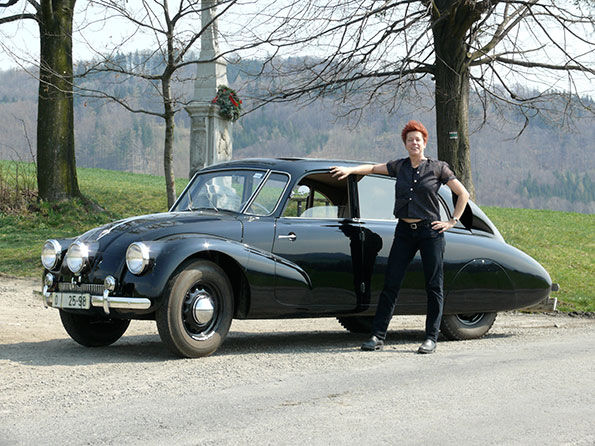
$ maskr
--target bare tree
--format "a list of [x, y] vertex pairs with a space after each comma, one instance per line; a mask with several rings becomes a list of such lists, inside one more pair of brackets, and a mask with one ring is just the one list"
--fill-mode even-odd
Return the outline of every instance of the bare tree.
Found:
[[0, 3], [0, 11], [9, 12], [0, 18], [0, 25], [21, 20], [35, 20], [39, 27], [40, 45], [39, 68], [39, 89], [37, 131], [37, 173], [38, 195], [41, 200], [57, 201], [80, 196], [77, 178], [74, 145], [72, 38], [73, 20], [75, 0], [7, 0]]
[[[577, 75], [591, 81], [595, 73], [593, 60], [594, 5], [592, 1], [518, 0], [304, 0], [282, 2], [262, 21], [270, 31], [262, 34], [271, 51], [258, 76], [270, 75], [274, 80], [261, 105], [271, 101], [310, 100], [321, 95], [334, 96], [353, 112], [371, 103], [383, 103], [395, 106], [415, 88], [434, 85], [438, 157], [449, 162], [468, 189], [474, 194], [470, 162], [469, 123], [469, 95], [472, 90], [487, 104], [498, 100], [518, 107], [527, 121], [532, 114], [551, 105], [550, 95], [566, 96], [567, 104], [577, 100]], [[540, 86], [541, 93], [524, 95], [514, 85], [527, 82]], [[290, 53], [310, 55], [298, 60], [280, 62], [280, 56]]]
[[196, 27], [196, 23], [200, 24], [201, 4], [200, 0], [181, 0], [172, 8], [167, 0], [143, 1], [139, 8], [117, 0], [95, 0], [94, 3], [112, 12], [112, 17], [124, 18], [128, 23], [129, 36], [142, 35], [151, 39], [153, 51], [140, 53], [141, 60], [131, 64], [126, 59], [118, 58], [118, 54], [128, 39], [124, 39], [107, 53], [97, 51], [97, 58], [81, 73], [84, 77], [94, 73], [115, 73], [119, 76], [117, 82], [121, 82], [128, 78], [145, 80], [159, 101], [148, 107], [139, 105], [135, 98], [119, 96], [110, 92], [80, 88], [79, 93], [85, 95], [114, 101], [134, 113], [142, 113], [162, 118], [165, 123], [164, 149], [163, 153], [168, 207], [172, 206], [176, 198], [173, 159], [175, 116], [189, 101], [182, 92], [175, 92], [173, 86], [193, 81], [193, 76], [187, 74], [186, 68], [192, 65], [211, 61], [199, 61], [191, 51], [205, 30], [237, 3], [237, 0], [225, 0], [217, 2], [217, 10], [211, 21], [203, 27]]

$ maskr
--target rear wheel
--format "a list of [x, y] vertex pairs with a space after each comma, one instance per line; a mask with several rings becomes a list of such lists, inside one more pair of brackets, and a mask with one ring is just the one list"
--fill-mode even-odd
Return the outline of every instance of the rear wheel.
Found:
[[183, 357], [199, 357], [206, 356], [212, 353], [220, 346], [227, 334], [230, 327], [233, 315], [233, 298], [231, 285], [224, 271], [215, 263], [204, 260], [191, 262], [170, 280], [163, 303], [156, 313], [157, 328], [162, 341], [176, 354]]
[[373, 316], [347, 316], [345, 317], [337, 317], [338, 322], [346, 329], [351, 333], [362, 334], [370, 334], [372, 329]]
[[497, 312], [487, 312], [485, 313], [474, 313], [447, 315], [443, 316], [440, 330], [445, 337], [450, 340], [463, 340], [480, 338], [488, 332], [492, 326], [497, 316]]
[[90, 347], [98, 347], [110, 345], [118, 340], [124, 334], [130, 323], [130, 320], [122, 319], [113, 319], [103, 316], [72, 313], [60, 310], [60, 318], [65, 329], [72, 339], [83, 346]]

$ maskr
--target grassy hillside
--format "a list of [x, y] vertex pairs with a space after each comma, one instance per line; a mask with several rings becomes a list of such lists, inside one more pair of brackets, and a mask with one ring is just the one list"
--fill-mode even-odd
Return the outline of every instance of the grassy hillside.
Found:
[[[8, 210], [0, 211], [0, 273], [16, 276], [39, 276], [42, 271], [39, 258], [41, 246], [46, 239], [79, 234], [93, 227], [128, 216], [165, 211], [166, 207], [164, 178], [160, 177], [97, 169], [79, 169], [79, 181], [82, 192], [106, 210], [101, 213], [81, 201], [65, 203], [57, 206], [40, 205], [36, 208], [13, 213]], [[540, 262], [549, 272], [553, 281], [560, 283], [561, 291], [555, 294], [562, 302], [560, 308], [567, 311], [595, 311], [595, 215], [551, 211], [489, 207], [484, 209], [498, 227], [507, 242], [526, 252]], [[0, 162], [0, 194], [4, 185], [14, 180], [15, 163]], [[34, 169], [21, 164], [19, 176], [21, 184], [34, 183]], [[178, 192], [186, 185], [186, 179], [180, 179], [177, 184]]]

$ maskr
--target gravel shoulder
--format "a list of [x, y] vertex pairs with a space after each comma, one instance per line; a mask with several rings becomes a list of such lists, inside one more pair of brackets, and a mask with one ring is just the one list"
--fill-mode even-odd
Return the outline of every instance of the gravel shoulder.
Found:
[[180, 444], [245, 444], [257, 441], [266, 444], [292, 444], [307, 441], [313, 444], [375, 442], [382, 444], [436, 442], [465, 444], [475, 440], [488, 444], [595, 444], [592, 422], [595, 417], [595, 320], [564, 315], [501, 313], [488, 336], [480, 340], [439, 343], [437, 354], [426, 356], [413, 354], [423, 337], [423, 317], [393, 317], [387, 347], [379, 353], [360, 352], [359, 345], [367, 337], [349, 334], [333, 319], [234, 321], [226, 342], [214, 356], [194, 360], [173, 358], [160, 341], [154, 321], [133, 321], [124, 338], [108, 348], [86, 349], [70, 339], [62, 328], [57, 310], [45, 309], [33, 290], [39, 290], [39, 281], [0, 277], [0, 444], [70, 443], [75, 444], [162, 444], [174, 441]]

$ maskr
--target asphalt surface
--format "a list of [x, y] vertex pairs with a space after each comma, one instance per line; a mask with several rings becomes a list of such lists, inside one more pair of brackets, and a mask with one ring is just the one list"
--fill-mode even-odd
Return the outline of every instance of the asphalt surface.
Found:
[[349, 334], [334, 319], [274, 321], [235, 321], [223, 347], [212, 357], [191, 360], [173, 358], [159, 339], [153, 321], [134, 321], [124, 338], [108, 348], [87, 349], [71, 341], [61, 327], [57, 310], [44, 309], [32, 294], [35, 282], [2, 278], [0, 301], [4, 310], [0, 314], [0, 445], [25, 444], [147, 444], [151, 445], [270, 444], [556, 444], [595, 445], [595, 320], [556, 315], [501, 314], [486, 338], [471, 341], [439, 342], [436, 354], [420, 356], [414, 352], [423, 339], [423, 317], [394, 317], [387, 345], [382, 352], [362, 352], [358, 347], [367, 337]]

